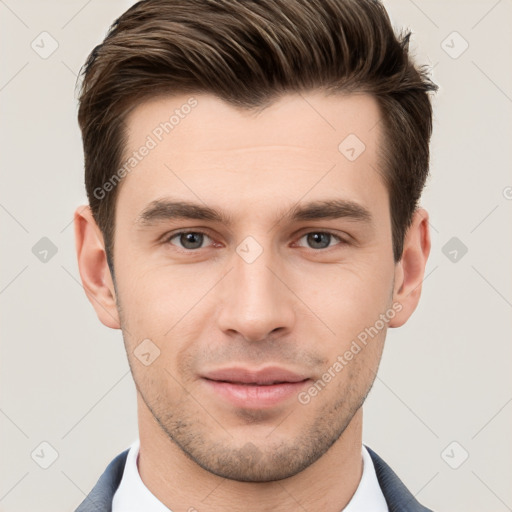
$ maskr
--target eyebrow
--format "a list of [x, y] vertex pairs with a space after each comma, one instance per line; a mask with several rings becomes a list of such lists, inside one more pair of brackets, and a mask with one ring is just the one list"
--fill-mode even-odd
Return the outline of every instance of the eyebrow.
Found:
[[[329, 199], [325, 200], [318, 200], [307, 203], [298, 203], [277, 215], [276, 219], [280, 219], [275, 223], [289, 222], [337, 219], [345, 218], [351, 220], [372, 224], [373, 218], [371, 212], [363, 206], [353, 201], [344, 199]], [[151, 202], [136, 219], [136, 224], [147, 226], [163, 221], [178, 219], [188, 219], [210, 221], [232, 226], [234, 222], [233, 216], [222, 210], [216, 209], [197, 203], [186, 201], [175, 201], [167, 199], [161, 199]]]

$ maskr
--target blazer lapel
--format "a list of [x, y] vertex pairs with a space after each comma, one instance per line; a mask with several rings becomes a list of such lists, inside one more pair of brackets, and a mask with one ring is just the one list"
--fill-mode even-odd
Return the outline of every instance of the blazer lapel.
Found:
[[112, 503], [113, 497], [121, 481], [124, 470], [126, 460], [129, 449], [127, 449], [112, 460], [103, 473], [94, 487], [75, 511], [76, 512], [112, 512]]
[[389, 508], [389, 512], [432, 512], [432, 510], [421, 505], [393, 471], [375, 452], [365, 445], [373, 461], [375, 467], [377, 478]]

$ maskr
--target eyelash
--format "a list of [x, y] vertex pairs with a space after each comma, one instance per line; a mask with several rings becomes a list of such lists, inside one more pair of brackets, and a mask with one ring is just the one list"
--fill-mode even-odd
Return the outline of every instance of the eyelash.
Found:
[[[320, 249], [308, 248], [312, 251], [317, 252], [325, 252], [331, 249], [337, 245], [348, 245], [349, 243], [334, 232], [328, 231], [313, 230], [302, 234], [298, 239], [299, 240], [312, 233], [319, 234], [327, 234], [337, 239], [339, 243], [333, 246], [329, 246], [325, 248]], [[183, 234], [188, 234], [190, 233], [203, 235], [211, 239], [213, 238], [206, 232], [199, 230], [183, 230], [171, 233], [165, 236], [163, 242], [172, 245], [171, 240]], [[179, 250], [183, 252], [190, 253], [197, 252], [202, 249], [204, 249], [204, 246], [196, 249], [188, 249], [176, 246]]]

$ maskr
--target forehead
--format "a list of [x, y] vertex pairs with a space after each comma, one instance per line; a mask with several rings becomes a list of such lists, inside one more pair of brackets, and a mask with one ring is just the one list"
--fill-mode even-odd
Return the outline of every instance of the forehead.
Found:
[[357, 136], [364, 145], [371, 145], [379, 133], [380, 111], [376, 99], [368, 94], [338, 94], [327, 96], [319, 91], [306, 94], [290, 94], [282, 96], [267, 107], [249, 110], [237, 107], [209, 94], [161, 96], [146, 100], [136, 106], [126, 118], [127, 146], [128, 153], [136, 149], [149, 136], [158, 144], [163, 142], [169, 149], [180, 147], [184, 150], [191, 149], [191, 141], [186, 139], [192, 135], [202, 151], [240, 148], [246, 151], [252, 146], [294, 146], [321, 152], [339, 152], [339, 144], [349, 133]]
[[[126, 135], [125, 162], [131, 159], [134, 166], [127, 173], [121, 188], [119, 202], [126, 198], [139, 213], [146, 205], [168, 193], [194, 200], [229, 200], [234, 207], [246, 207], [250, 203], [256, 204], [269, 196], [288, 202], [295, 202], [307, 193], [311, 200], [339, 189], [340, 194], [363, 203], [375, 201], [370, 193], [372, 188], [387, 195], [377, 169], [380, 138], [380, 113], [376, 99], [366, 94], [330, 95], [315, 93], [285, 95], [266, 108], [252, 111], [236, 108], [212, 95], [204, 94], [157, 97], [141, 103], [126, 117]], [[284, 204], [276, 204], [281, 211]]]

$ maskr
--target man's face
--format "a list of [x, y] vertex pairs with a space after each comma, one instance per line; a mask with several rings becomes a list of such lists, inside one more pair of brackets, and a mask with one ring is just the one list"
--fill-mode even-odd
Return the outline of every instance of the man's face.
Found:
[[[363, 402], [373, 382], [382, 351], [387, 325], [378, 322], [392, 307], [395, 266], [393, 258], [388, 192], [377, 170], [380, 164], [377, 154], [382, 135], [377, 102], [367, 95], [331, 96], [316, 94], [286, 96], [258, 114], [239, 110], [210, 95], [195, 95], [197, 103], [124, 179], [117, 198], [114, 255], [117, 300], [125, 344], [141, 406], [191, 459], [214, 474], [238, 480], [269, 481], [294, 475], [322, 456], [344, 431]], [[127, 156], [145, 144], [156, 128], [190, 98], [186, 96], [155, 99], [138, 106], [128, 117]], [[173, 202], [189, 203], [219, 211], [226, 219], [173, 217]], [[323, 201], [339, 201], [336, 216], [321, 216], [321, 207], [309, 211], [309, 215], [293, 216], [298, 210]], [[373, 327], [365, 346], [357, 336]], [[353, 359], [343, 357], [352, 347]]]

